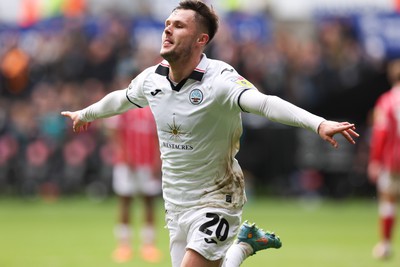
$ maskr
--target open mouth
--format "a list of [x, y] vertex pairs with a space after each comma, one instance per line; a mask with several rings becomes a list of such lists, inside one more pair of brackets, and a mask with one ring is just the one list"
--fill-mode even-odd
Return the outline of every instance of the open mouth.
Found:
[[166, 39], [163, 41], [163, 45], [165, 46], [169, 46], [173, 44], [173, 43], [170, 39]]

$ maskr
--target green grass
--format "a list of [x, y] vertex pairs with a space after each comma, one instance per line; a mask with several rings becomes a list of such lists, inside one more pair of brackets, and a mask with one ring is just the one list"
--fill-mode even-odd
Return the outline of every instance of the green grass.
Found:
[[[283, 246], [280, 250], [263, 251], [247, 259], [243, 266], [261, 266], [332, 267], [389, 267], [400, 266], [400, 242], [395, 243], [395, 255], [389, 262], [380, 262], [371, 258], [371, 249], [378, 237], [377, 214], [376, 200], [362, 201], [344, 201], [338, 202], [328, 201], [307, 203], [296, 200], [254, 198], [246, 205], [243, 218], [254, 222], [268, 230], [274, 230], [282, 238]], [[112, 261], [110, 256], [115, 244], [113, 229], [116, 218], [116, 199], [112, 198], [102, 202], [93, 202], [83, 198], [64, 199], [49, 203], [39, 200], [28, 200], [0, 198], [0, 267], [73, 267], [154, 266], [143, 261], [137, 256], [129, 263], [117, 264]], [[164, 227], [162, 201], [158, 203], [158, 244], [164, 255], [164, 260], [158, 266], [170, 266], [168, 244], [168, 233]], [[142, 206], [136, 203], [134, 224], [140, 224]], [[398, 230], [394, 240], [400, 240]]]

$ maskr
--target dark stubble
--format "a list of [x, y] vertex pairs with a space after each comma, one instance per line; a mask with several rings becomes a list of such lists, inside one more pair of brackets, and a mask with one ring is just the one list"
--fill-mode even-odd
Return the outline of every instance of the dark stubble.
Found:
[[187, 47], [179, 49], [179, 51], [178, 51], [175, 49], [167, 52], [161, 53], [160, 52], [161, 57], [162, 57], [170, 63], [181, 62], [183, 62], [188, 61], [192, 53], [192, 50], [190, 46], [187, 46]]

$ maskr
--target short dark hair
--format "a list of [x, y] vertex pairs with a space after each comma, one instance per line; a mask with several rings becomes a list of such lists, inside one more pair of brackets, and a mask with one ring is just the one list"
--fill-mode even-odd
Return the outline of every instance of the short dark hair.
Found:
[[185, 10], [193, 10], [196, 14], [195, 18], [197, 22], [201, 25], [206, 29], [209, 36], [209, 43], [213, 39], [218, 29], [219, 23], [219, 19], [213, 8], [208, 7], [205, 3], [199, 0], [186, 0], [179, 3], [179, 4], [174, 10], [184, 9]]

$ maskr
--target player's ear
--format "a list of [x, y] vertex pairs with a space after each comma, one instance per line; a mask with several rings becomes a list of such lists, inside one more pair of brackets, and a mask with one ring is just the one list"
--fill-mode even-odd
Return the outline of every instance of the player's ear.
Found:
[[197, 40], [198, 43], [204, 46], [208, 43], [209, 39], [209, 35], [205, 33], [202, 33], [198, 39]]

